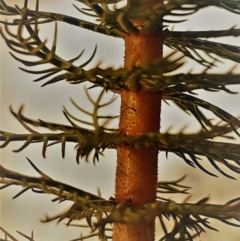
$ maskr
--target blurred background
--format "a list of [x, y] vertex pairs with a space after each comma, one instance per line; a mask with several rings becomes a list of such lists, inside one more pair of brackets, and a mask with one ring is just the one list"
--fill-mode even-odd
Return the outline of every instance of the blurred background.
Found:
[[[65, 81], [44, 87], [40, 87], [44, 82], [31, 82], [37, 77], [19, 70], [18, 67], [24, 67], [10, 56], [5, 43], [1, 37], [1, 65], [0, 69], [1, 77], [0, 81], [1, 85], [1, 129], [13, 133], [26, 133], [26, 131], [11, 114], [9, 110], [10, 105], [17, 112], [21, 105], [25, 105], [24, 114], [29, 118], [68, 124], [62, 112], [63, 105], [74, 115], [83, 118], [88, 118], [76, 110], [70, 102], [70, 96], [77, 103], [90, 111], [92, 107], [84, 92], [83, 87], [90, 84], [71, 85]], [[98, 163], [94, 166], [92, 162], [87, 163], [83, 160], [77, 166], [75, 155], [74, 145], [67, 143], [65, 159], [61, 159], [61, 150], [60, 145], [55, 145], [47, 149], [47, 156], [44, 160], [41, 154], [42, 144], [33, 144], [17, 154], [11, 151], [19, 148], [22, 143], [11, 143], [5, 148], [1, 150], [1, 164], [6, 168], [32, 176], [39, 176], [26, 160], [27, 156], [42, 171], [54, 179], [75, 186], [96, 194], [99, 186], [103, 197], [107, 199], [114, 194], [115, 169], [116, 165], [116, 152], [112, 150], [106, 150]], [[54, 222], [43, 224], [39, 221], [47, 214], [51, 216], [69, 207], [71, 203], [66, 202], [58, 204], [51, 201], [55, 196], [36, 194], [30, 191], [25, 193], [16, 199], [11, 198], [20, 191], [22, 187], [10, 187], [0, 192], [0, 225], [19, 240], [26, 240], [15, 231], [17, 230], [29, 235], [33, 229], [35, 240], [69, 240], [79, 237], [80, 233], [87, 231], [72, 227], [65, 227], [66, 220], [58, 224]], [[192, 186], [190, 202], [195, 202], [209, 195], [211, 203], [224, 203], [233, 198], [240, 196], [240, 177], [231, 172], [237, 179], [237, 181], [229, 179], [218, 173], [206, 163], [205, 167], [217, 174], [219, 178], [211, 177], [197, 169], [191, 168], [174, 154], [169, 154], [168, 159], [165, 158], [165, 153], [159, 153], [159, 180], [175, 180], [187, 174], [183, 184]], [[100, 62], [102, 67], [113, 66], [117, 68], [122, 66], [124, 59], [124, 44], [123, 40], [106, 36], [62, 23], [58, 23], [58, 40], [56, 53], [64, 59], [71, 59], [85, 49], [84, 54], [78, 64], [82, 63], [90, 57], [96, 44], [98, 48], [96, 55], [89, 68]], [[239, 16], [216, 8], [211, 7], [198, 12], [190, 17], [186, 22], [169, 27], [179, 31], [228, 29], [236, 24], [240, 27]], [[197, 122], [192, 118], [183, 113], [172, 104], [168, 106], [163, 101], [161, 118], [162, 118], [161, 128], [163, 132], [172, 124], [171, 133], [176, 132], [187, 123], [186, 133], [200, 128]], [[240, 95], [231, 95], [224, 93], [215, 93], [203, 91], [199, 91], [199, 97], [205, 99], [236, 116], [240, 115]], [[222, 241], [239, 241], [240, 229], [225, 225], [217, 221], [211, 221], [211, 225], [220, 230], [220, 232], [209, 231], [195, 240]], [[55, 0], [50, 1], [40, 0], [40, 10], [64, 14], [80, 18], [89, 19], [77, 11], [72, 4], [82, 7], [77, 1]], [[54, 31], [54, 23], [40, 25], [40, 39], [48, 39], [48, 46], [51, 47]], [[202, 71], [203, 67], [191, 61], [187, 61], [181, 72], [192, 72], [197, 73]], [[225, 72], [233, 66], [233, 62], [225, 61], [216, 68], [212, 68], [211, 72]], [[119, 114], [120, 97], [104, 111], [108, 114]], [[239, 38], [230, 37], [213, 40], [235, 45], [239, 45]], [[21, 8], [24, 1], [13, 0], [5, 1], [10, 5], [16, 4]], [[185, 195], [173, 195], [167, 196], [180, 202], [184, 200]], [[91, 96], [96, 98], [101, 88], [95, 88], [90, 91]], [[110, 92], [103, 99], [109, 101], [114, 95]], [[118, 120], [110, 123], [112, 127], [118, 128]], [[232, 86], [231, 90], [240, 91], [240, 87]], [[35, 0], [28, 4], [34, 10]], [[170, 50], [164, 47], [164, 55], [168, 54]], [[239, 65], [234, 72], [240, 72]], [[0, 231], [0, 239], [5, 237]], [[2, 15], [1, 20], [7, 19]], [[40, 128], [36, 131], [45, 131]]]

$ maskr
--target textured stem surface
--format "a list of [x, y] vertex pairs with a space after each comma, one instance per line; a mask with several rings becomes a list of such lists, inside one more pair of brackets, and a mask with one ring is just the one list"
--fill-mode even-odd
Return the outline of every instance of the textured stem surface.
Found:
[[[137, 148], [127, 145], [125, 146], [119, 146], [117, 150], [116, 190], [115, 197], [117, 202], [131, 202], [134, 206], [139, 207], [146, 203], [156, 201], [157, 172], [158, 150], [156, 146], [141, 146]], [[161, 94], [157, 92], [136, 91], [129, 91], [123, 90], [121, 93], [121, 106], [120, 129], [121, 133], [125, 135], [139, 135], [146, 132], [158, 132], [160, 125]], [[125, 68], [131, 69], [133, 65], [140, 66], [147, 62], [156, 58], [162, 56], [162, 46], [163, 40], [154, 33], [146, 35], [140, 34], [130, 35], [125, 38]], [[114, 224], [113, 241], [149, 241], [154, 239], [154, 222], [150, 223], [143, 223], [135, 225]]]

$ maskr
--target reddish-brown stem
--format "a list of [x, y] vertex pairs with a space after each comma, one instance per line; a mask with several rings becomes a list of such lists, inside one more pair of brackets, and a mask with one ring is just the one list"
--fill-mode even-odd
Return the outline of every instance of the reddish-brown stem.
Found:
[[[141, 146], [138, 148], [128, 145], [126, 146], [118, 146], [117, 151], [116, 190], [115, 197], [117, 202], [131, 202], [135, 207], [139, 207], [146, 203], [156, 201], [156, 195], [157, 174], [158, 148], [155, 146]], [[121, 93], [121, 105], [120, 132], [125, 135], [140, 135], [147, 132], [158, 132], [160, 125], [161, 93], [157, 92], [123, 90]], [[125, 38], [125, 68], [130, 69], [134, 66], [140, 66], [151, 60], [162, 56], [162, 48], [163, 40], [154, 33], [146, 35], [141, 34], [130, 35]], [[150, 223], [143, 223], [135, 225], [114, 224], [113, 241], [148, 241], [154, 237], [154, 222]]]

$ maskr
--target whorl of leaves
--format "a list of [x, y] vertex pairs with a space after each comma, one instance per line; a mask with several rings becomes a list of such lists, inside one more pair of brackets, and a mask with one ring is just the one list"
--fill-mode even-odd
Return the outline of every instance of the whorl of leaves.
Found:
[[[149, 91], [164, 91], [178, 92], [191, 91], [202, 88], [208, 90], [222, 90], [229, 91], [225, 85], [239, 84], [239, 74], [233, 74], [231, 70], [227, 74], [229, 78], [224, 74], [209, 74], [205, 71], [199, 74], [181, 74], [178, 79], [177, 77], [165, 74], [178, 68], [183, 64], [182, 57], [170, 54], [163, 60], [155, 60], [140, 67], [135, 67], [131, 70], [107, 68], [103, 69], [97, 66], [88, 70], [84, 69], [92, 60], [96, 52], [96, 47], [89, 59], [77, 67], [74, 62], [80, 59], [83, 54], [84, 50], [77, 56], [69, 60], [65, 60], [56, 54], [57, 34], [57, 21], [61, 21], [75, 25], [89, 30], [90, 29], [96, 32], [103, 33], [102, 28], [109, 28], [104, 33], [108, 35], [116, 31], [123, 32], [123, 30], [114, 20], [101, 20], [102, 24], [93, 26], [93, 23], [87, 23], [80, 19], [74, 19], [73, 17], [52, 13], [39, 11], [38, 0], [35, 11], [27, 8], [29, 1], [25, 1], [24, 8], [14, 7], [9, 6], [2, 0], [0, 2], [0, 14], [13, 16], [19, 15], [21, 19], [15, 19], [11, 22], [2, 22], [5, 26], [5, 30], [11, 39], [1, 30], [1, 34], [9, 48], [16, 53], [23, 55], [31, 55], [39, 57], [40, 61], [27, 61], [18, 57], [12, 53], [11, 54], [14, 58], [29, 67], [50, 63], [56, 67], [39, 71], [20, 68], [24, 71], [34, 74], [43, 74], [40, 78], [35, 79], [34, 81], [48, 80], [42, 86], [65, 80], [73, 84], [76, 84], [88, 81], [93, 83], [93, 87], [98, 86], [117, 92], [122, 89], [129, 89], [136, 90], [145, 89]], [[216, 31], [185, 32], [169, 31], [166, 27], [158, 30], [159, 37], [164, 37], [165, 43], [169, 47], [182, 53], [188, 57], [207, 67], [206, 71], [213, 66], [218, 60], [217, 56], [227, 58], [239, 63], [240, 61], [238, 54], [240, 50], [237, 46], [228, 45], [205, 40], [203, 38], [230, 36], [240, 36], [240, 30], [234, 27], [229, 29]], [[97, 16], [101, 15], [100, 19], [117, 18], [116, 15], [126, 12], [126, 17], [130, 20], [132, 15], [140, 16], [140, 19], [149, 17], [145, 12], [147, 1], [128, 1], [128, 5], [121, 9], [109, 10], [107, 4], [114, 4], [114, 1], [96, 1], [83, 1], [94, 11]], [[162, 3], [155, 6], [154, 9], [161, 9], [161, 14], [166, 15], [183, 15], [170, 12], [173, 10], [184, 10], [185, 7], [188, 12], [187, 15], [211, 4], [216, 6], [231, 9], [234, 13], [239, 13], [239, 4], [235, 0], [231, 5], [226, 3], [218, 4], [215, 1], [206, 3], [205, 1], [178, 1], [169, 1], [165, 4]], [[46, 46], [45, 41], [40, 39], [39, 34], [38, 25], [47, 23], [55, 21], [55, 28], [54, 39], [51, 50]], [[17, 34], [11, 33], [9, 26], [18, 26]], [[30, 37], [22, 37], [23, 30], [27, 31]], [[193, 6], [191, 8], [183, 6], [186, 2]], [[208, 56], [212, 61], [207, 60], [204, 56]], [[120, 36], [124, 38], [124, 33]], [[137, 20], [133, 17], [133, 21]]]
[[[208, 140], [217, 137], [231, 138], [225, 135], [233, 131], [238, 135], [237, 129], [240, 127], [240, 121], [221, 109], [209, 103], [189, 95], [166, 95], [164, 99], [175, 101], [183, 111], [190, 113], [198, 120], [202, 127], [198, 133], [190, 134], [183, 134], [184, 129], [175, 134], [170, 134], [168, 130], [166, 133], [145, 133], [139, 136], [124, 136], [116, 129], [108, 128], [99, 124], [99, 119], [105, 119], [107, 123], [118, 116], [105, 116], [98, 113], [101, 108], [106, 107], [116, 99], [113, 99], [108, 102], [101, 104], [102, 97], [105, 91], [102, 90], [95, 102], [91, 97], [85, 88], [88, 98], [94, 106], [93, 113], [86, 110], [72, 101], [75, 107], [82, 112], [92, 117], [92, 122], [88, 122], [78, 118], [69, 113], [65, 107], [63, 113], [71, 125], [65, 125], [54, 123], [46, 122], [40, 119], [36, 120], [29, 119], [22, 114], [23, 106], [16, 114], [11, 108], [11, 112], [20, 123], [30, 134], [16, 134], [3, 131], [0, 131], [0, 140], [4, 141], [1, 147], [4, 148], [11, 142], [16, 141], [25, 141], [21, 147], [13, 152], [20, 152], [32, 143], [43, 142], [42, 153], [43, 157], [46, 157], [46, 151], [48, 147], [57, 144], [61, 144], [62, 157], [65, 158], [65, 147], [67, 142], [71, 142], [76, 143], [76, 159], [79, 164], [79, 157], [87, 159], [94, 150], [93, 161], [99, 160], [99, 153], [101, 156], [106, 148], [115, 148], [119, 145], [132, 145], [137, 147], [143, 145], [148, 145], [153, 144], [158, 146], [159, 150], [174, 153], [182, 158], [188, 164], [193, 167], [197, 166], [208, 175], [217, 176], [204, 168], [204, 167], [198, 160], [200, 156], [207, 158], [208, 162], [218, 171], [229, 178], [234, 178], [225, 172], [215, 163], [219, 162], [231, 170], [240, 174], [240, 165], [239, 161], [240, 155], [240, 150], [237, 144], [212, 141]], [[226, 123], [214, 125], [202, 112], [199, 107], [208, 109], [221, 120]], [[29, 124], [35, 127], [43, 127], [54, 132], [51, 133], [40, 133], [29, 127]], [[81, 127], [81, 124], [90, 125], [89, 129]], [[185, 156], [190, 156], [190, 159]]]
[[[206, 228], [213, 230], [218, 230], [210, 226], [208, 218], [215, 218], [229, 225], [240, 227], [239, 221], [240, 213], [240, 198], [234, 199], [222, 205], [207, 204], [208, 198], [204, 198], [196, 203], [176, 203], [171, 200], [160, 200], [153, 203], [148, 203], [139, 208], [135, 208], [130, 202], [118, 203], [113, 200], [106, 200], [101, 197], [82, 190], [57, 181], [53, 179], [41, 171], [28, 159], [32, 167], [42, 176], [39, 178], [28, 176], [11, 171], [0, 166], [1, 180], [2, 185], [0, 189], [3, 189], [13, 185], [22, 186], [23, 190], [16, 194], [13, 198], [17, 198], [24, 193], [29, 190], [39, 194], [43, 193], [48, 194], [52, 194], [57, 197], [51, 200], [62, 202], [67, 200], [75, 203], [66, 211], [51, 217], [46, 216], [41, 222], [47, 222], [55, 220], [59, 222], [65, 219], [68, 219], [67, 225], [79, 227], [89, 227], [92, 233], [73, 240], [82, 240], [91, 237], [98, 236], [100, 240], [105, 241], [111, 238], [111, 229], [109, 225], [116, 222], [118, 223], [133, 224], [140, 222], [149, 222], [158, 217], [162, 228], [165, 234], [160, 240], [165, 240], [167, 241], [174, 240], [175, 235], [179, 234], [183, 240], [190, 240], [204, 232]], [[180, 184], [184, 177], [178, 180], [170, 182], [158, 182], [157, 189], [157, 193], [178, 193], [187, 194], [190, 187]], [[170, 231], [166, 228], [165, 221], [172, 219], [175, 222], [174, 229]], [[77, 221], [85, 219], [88, 225], [86, 226], [79, 224], [70, 224], [74, 221]], [[17, 240], [1, 227], [1, 229], [7, 237]], [[20, 232], [19, 233], [29, 240], [33, 240], [33, 232], [31, 238]]]

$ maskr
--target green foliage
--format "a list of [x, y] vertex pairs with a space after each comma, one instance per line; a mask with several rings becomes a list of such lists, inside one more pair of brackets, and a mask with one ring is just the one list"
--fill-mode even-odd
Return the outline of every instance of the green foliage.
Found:
[[[26, 141], [19, 149], [13, 151], [17, 152], [21, 151], [32, 143], [43, 142], [42, 153], [43, 157], [46, 158], [46, 151], [48, 147], [57, 144], [61, 144], [62, 157], [65, 158], [65, 148], [66, 142], [75, 142], [77, 151], [76, 158], [77, 163], [79, 163], [79, 158], [85, 158], [88, 162], [88, 158], [91, 152], [94, 151], [93, 162], [99, 159], [99, 155], [107, 148], [115, 148], [119, 145], [124, 145], [129, 144], [137, 147], [141, 145], [147, 145], [154, 144], [158, 146], [160, 151], [172, 152], [181, 157], [188, 164], [194, 167], [197, 166], [210, 175], [216, 176], [204, 168], [198, 161], [199, 156], [206, 157], [216, 170], [230, 178], [234, 177], [225, 173], [218, 166], [216, 162], [222, 163], [231, 170], [240, 174], [240, 167], [239, 163], [240, 151], [237, 144], [212, 141], [208, 140], [218, 137], [232, 138], [225, 135], [234, 130], [239, 135], [237, 131], [240, 125], [239, 120], [235, 118], [219, 108], [209, 103], [192, 96], [182, 94], [182, 96], [170, 94], [166, 99], [175, 100], [178, 105], [182, 110], [191, 113], [201, 124], [203, 128], [199, 132], [187, 135], [183, 133], [184, 129], [175, 134], [165, 133], [145, 133], [139, 136], [124, 136], [116, 130], [107, 128], [99, 125], [98, 120], [104, 118], [108, 122], [117, 116], [102, 116], [98, 115], [98, 110], [102, 107], [106, 107], [114, 101], [114, 99], [107, 103], [99, 104], [104, 93], [104, 89], [99, 95], [96, 102], [90, 99], [94, 107], [93, 113], [88, 112], [72, 101], [80, 111], [92, 116], [93, 122], [87, 122], [73, 116], [64, 108], [63, 112], [71, 125], [64, 125], [46, 122], [42, 120], [33, 120], [26, 117], [22, 114], [22, 107], [17, 114], [11, 109], [12, 113], [22, 125], [31, 134], [17, 134], [1, 131], [0, 140], [4, 141], [1, 147], [6, 147], [10, 142], [17, 141]], [[227, 123], [223, 125], [213, 125], [198, 108], [199, 106], [211, 110], [218, 117]], [[60, 131], [57, 133], [38, 133], [27, 125], [29, 124], [36, 127], [41, 126], [53, 131]], [[77, 120], [78, 122], [90, 125], [94, 130], [83, 128], [77, 124], [72, 120]], [[186, 158], [187, 154], [191, 159]], [[233, 161], [235, 164], [231, 164]]]
[[[28, 1], [25, 0], [24, 8], [8, 6], [4, 1], [0, 0], [0, 14], [14, 17], [12, 22], [1, 22], [5, 27], [0, 32], [7, 45], [15, 54], [11, 53], [14, 59], [29, 67], [52, 63], [52, 68], [41, 70], [20, 69], [28, 73], [42, 75], [35, 82], [47, 79], [43, 86], [65, 80], [72, 84], [79, 84], [87, 81], [92, 83], [92, 88], [99, 87], [103, 89], [94, 101], [86, 89], [86, 94], [93, 107], [93, 112], [84, 109], [72, 100], [73, 105], [81, 112], [88, 115], [92, 118], [91, 122], [78, 118], [71, 114], [64, 106], [63, 113], [70, 124], [68, 125], [47, 122], [40, 119], [34, 120], [23, 115], [23, 107], [17, 112], [10, 110], [13, 115], [29, 133], [25, 134], [19, 134], [0, 131], [1, 148], [5, 147], [12, 142], [25, 142], [15, 152], [19, 152], [33, 143], [43, 143], [42, 154], [46, 158], [46, 149], [53, 145], [60, 144], [63, 159], [65, 155], [65, 146], [67, 142], [75, 142], [77, 151], [76, 158], [77, 163], [82, 158], [88, 161], [91, 153], [94, 164], [105, 149], [115, 148], [119, 145], [131, 145], [137, 147], [144, 145], [157, 145], [160, 151], [171, 152], [182, 158], [188, 165], [199, 168], [206, 173], [213, 176], [218, 176], [207, 169], [204, 163], [208, 162], [214, 167], [216, 171], [229, 178], [235, 178], [230, 174], [225, 172], [220, 165], [233, 172], [240, 174], [240, 149], [238, 143], [220, 142], [213, 138], [220, 137], [232, 140], [232, 131], [239, 137], [240, 120], [222, 109], [193, 95], [195, 90], [217, 91], [221, 90], [231, 94], [236, 94], [226, 86], [240, 84], [240, 75], [234, 73], [234, 67], [224, 74], [209, 73], [209, 69], [219, 61], [219, 57], [229, 59], [239, 64], [240, 47], [209, 41], [205, 39], [227, 36], [240, 36], [240, 29], [235, 28], [213, 31], [188, 32], [170, 31], [166, 25], [173, 22], [177, 24], [183, 21], [190, 15], [209, 6], [215, 6], [236, 14], [240, 14], [240, 1], [236, 0], [203, 1], [199, 0], [172, 0], [157, 4], [151, 9], [147, 8], [149, 1], [129, 0], [125, 6], [119, 7], [120, 0], [78, 1], [86, 5], [89, 9], [74, 7], [79, 11], [96, 19], [100, 24], [93, 23], [60, 14], [39, 11], [38, 0], [35, 11], [28, 9]], [[28, 159], [33, 168], [40, 174], [40, 178], [23, 175], [0, 166], [2, 189], [15, 185], [23, 186], [23, 190], [12, 198], [16, 198], [28, 190], [38, 193], [52, 194], [57, 196], [52, 200], [62, 202], [67, 200], [73, 202], [72, 207], [67, 211], [52, 217], [47, 217], [42, 221], [47, 221], [68, 219], [68, 226], [72, 221], [85, 219], [92, 233], [73, 240], [81, 240], [96, 236], [101, 240], [107, 240], [111, 238], [111, 232], [110, 223], [121, 223], [132, 224], [142, 222], [148, 222], [158, 218], [165, 234], [159, 241], [186, 240], [192, 240], [207, 229], [217, 230], [208, 223], [209, 218], [217, 219], [227, 224], [239, 227], [240, 217], [240, 198], [236, 198], [222, 205], [207, 204], [209, 198], [205, 198], [195, 203], [177, 203], [159, 196], [155, 203], [149, 203], [140, 208], [134, 208], [129, 201], [121, 204], [54, 180], [42, 172]], [[74, 64], [83, 56], [84, 50], [77, 56], [69, 60], [65, 60], [56, 54], [57, 38], [58, 31], [57, 22], [63, 22], [92, 31], [114, 37], [123, 38], [129, 34], [141, 32], [150, 33], [157, 30], [159, 36], [164, 38], [164, 44], [175, 50], [163, 59], [156, 59], [140, 67], [134, 66], [132, 70], [94, 67], [89, 69], [85, 68], [93, 59], [97, 50], [97, 46], [88, 60], [79, 65]], [[108, 128], [108, 123], [117, 116], [100, 115], [99, 110], [110, 105], [114, 99], [106, 103], [101, 103], [105, 91], [111, 91], [117, 94], [123, 89], [138, 91], [142, 89], [149, 91], [161, 91], [166, 102], [172, 102], [177, 105], [179, 109], [196, 118], [202, 128], [196, 133], [184, 134], [184, 128], [175, 134], [171, 134], [169, 129], [164, 133], [145, 133], [139, 136], [124, 136], [115, 129]], [[180, 193], [187, 194], [189, 187], [180, 184], [181, 179], [173, 182], [158, 182], [157, 193]], [[50, 50], [46, 45], [46, 41], [40, 39], [38, 32], [39, 25], [55, 21], [54, 39]], [[207, 67], [200, 74], [184, 73], [173, 74], [184, 64], [186, 56]], [[24, 60], [16, 55], [37, 56], [40, 60], [34, 61]], [[169, 231], [165, 224], [165, 219], [171, 219], [175, 222], [173, 230]], [[147, 20], [141, 30], [136, 27], [133, 22], [142, 19]], [[209, 110], [219, 122], [209, 119], [201, 109]], [[46, 128], [51, 132], [41, 133], [29, 126]], [[17, 240], [1, 227], [7, 238]], [[33, 240], [33, 233], [30, 238], [26, 234], [19, 233], [29, 240]], [[16, 34], [10, 30], [11, 26], [17, 26]], [[169, 20], [171, 16], [177, 17], [179, 20]], [[104, 124], [100, 124], [100, 120], [104, 120]], [[26, 32], [29, 37], [24, 37]]]
[[[189, 237], [189, 240], [205, 231], [205, 228], [216, 230], [208, 224], [207, 219], [202, 217], [216, 218], [227, 224], [239, 227], [240, 226], [227, 220], [232, 219], [238, 219], [240, 208], [240, 198], [233, 199], [225, 204], [224, 206], [220, 205], [207, 204], [208, 198], [203, 199], [194, 204], [190, 203], [184, 203], [180, 204], [170, 200], [164, 201], [159, 200], [155, 203], [149, 203], [139, 208], [135, 208], [128, 202], [119, 204], [112, 200], [106, 200], [100, 197], [57, 181], [54, 180], [42, 172], [28, 159], [33, 168], [41, 175], [41, 179], [20, 174], [1, 167], [1, 174], [4, 179], [4, 184], [1, 189], [7, 188], [8, 186], [17, 185], [23, 186], [23, 190], [17, 194], [12, 198], [16, 198], [25, 192], [31, 190], [36, 193], [53, 194], [57, 196], [51, 201], [57, 201], [62, 202], [67, 200], [74, 201], [74, 203], [69, 210], [52, 217], [47, 217], [41, 221], [46, 222], [56, 220], [61, 221], [65, 219], [69, 219], [67, 225], [71, 225], [72, 220], [78, 220], [85, 219], [92, 231], [92, 235], [82, 236], [82, 239], [94, 236], [98, 236], [100, 240], [108, 240], [107, 232], [112, 230], [105, 225], [115, 222], [129, 224], [134, 224], [140, 222], [148, 222], [158, 217], [166, 235], [159, 240], [178, 240], [173, 238], [176, 234], [180, 234], [180, 237]], [[186, 194], [189, 187], [179, 184], [182, 179], [167, 183], [159, 181], [157, 191], [159, 193], [182, 193]], [[165, 218], [175, 220], [175, 227], [172, 232], [168, 232], [164, 222]], [[195, 233], [191, 234], [192, 229]], [[80, 225], [78, 227], [87, 227]]]

